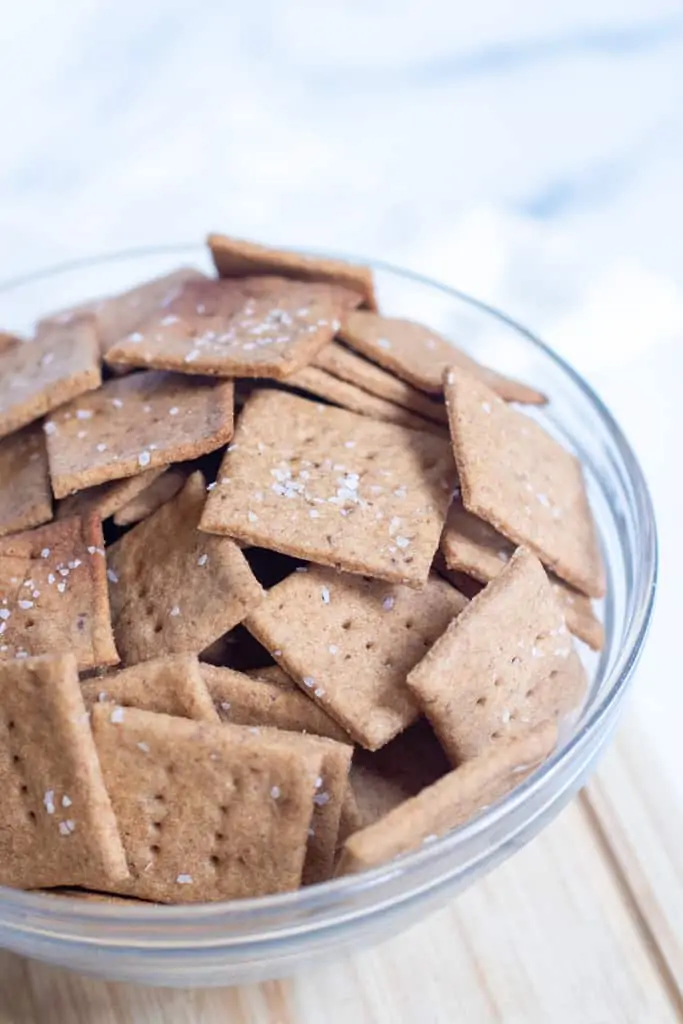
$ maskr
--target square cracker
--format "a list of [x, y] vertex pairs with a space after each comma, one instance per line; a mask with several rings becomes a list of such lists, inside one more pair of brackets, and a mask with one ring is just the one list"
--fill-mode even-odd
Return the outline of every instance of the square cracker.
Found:
[[470, 356], [437, 333], [422, 325], [408, 320], [384, 317], [364, 311], [356, 311], [349, 316], [340, 332], [341, 339], [366, 358], [373, 360], [414, 386], [429, 393], [440, 394], [443, 389], [443, 373], [446, 368], [458, 366], [484, 382], [504, 400], [543, 405], [547, 400], [545, 396], [524, 384], [510, 379], [478, 363]]
[[269, 591], [261, 605], [251, 613], [245, 625], [302, 688], [364, 746], [373, 751], [387, 743], [417, 717], [418, 709], [404, 682], [408, 673], [466, 603], [466, 599], [446, 582], [432, 576], [421, 591], [366, 578], [342, 574], [319, 566], [311, 566], [307, 572], [295, 573]]
[[47, 456], [42, 428], [38, 425], [33, 425], [0, 440], [0, 536], [40, 525], [52, 519], [52, 498], [48, 470]]
[[314, 361], [314, 366], [326, 371], [336, 377], [354, 385], [368, 393], [416, 413], [436, 423], [447, 423], [448, 419], [445, 405], [432, 399], [410, 384], [374, 363], [358, 355], [338, 342], [333, 341], [319, 352]]
[[403, 407], [376, 396], [315, 366], [307, 366], [287, 378], [284, 383], [303, 390], [349, 410], [376, 420], [393, 423], [416, 430], [423, 430], [444, 437], [445, 433], [443, 428], [411, 412]]
[[580, 463], [533, 420], [502, 402], [491, 390], [469, 375], [455, 369], [445, 374], [445, 389], [453, 445], [464, 507], [490, 524], [511, 541], [528, 547], [557, 575], [589, 596], [602, 597], [605, 591], [605, 575]]
[[106, 784], [123, 838], [131, 878], [113, 891], [168, 903], [184, 903], [252, 897], [296, 889], [300, 883], [313, 805], [315, 780], [307, 753], [253, 732], [107, 704], [94, 704], [92, 711], [93, 732]]
[[103, 678], [86, 680], [81, 685], [84, 701], [89, 708], [96, 702], [112, 702], [116, 705], [192, 719], [198, 721], [218, 722], [219, 718], [201, 674], [198, 659], [194, 655], [180, 654], [163, 656], [108, 674]]
[[216, 381], [161, 372], [146, 372], [108, 381], [100, 390], [61, 408], [45, 426], [53, 491], [58, 498], [112, 480], [134, 476], [145, 470], [196, 457], [215, 450], [228, 441], [233, 433], [233, 386], [231, 381]]
[[0, 353], [0, 437], [8, 435], [48, 413], [56, 407], [85, 392], [98, 388], [101, 382], [98, 339], [92, 319], [83, 319], [70, 326], [50, 328], [33, 340], [10, 346]]
[[465, 823], [515, 787], [549, 755], [557, 741], [557, 727], [546, 721], [521, 737], [506, 741], [450, 772], [414, 797], [402, 803], [377, 822], [349, 837], [345, 842], [336, 873], [341, 875], [369, 869], [420, 847], [422, 843], [444, 835], [448, 831]]
[[127, 866], [116, 823], [102, 777], [79, 686], [76, 661], [72, 654], [0, 663], [0, 783], [3, 795], [0, 817], [0, 884], [21, 888], [64, 885], [109, 885], [127, 876]]
[[443, 746], [454, 764], [477, 756], [503, 739], [523, 735], [534, 725], [570, 712], [580, 703], [585, 691], [586, 677], [542, 564], [530, 552], [519, 549], [501, 573], [470, 602], [408, 675], [408, 687], [431, 722]]
[[132, 664], [168, 653], [198, 653], [243, 619], [261, 599], [263, 593], [239, 547], [229, 538], [209, 536], [198, 531], [197, 526], [205, 498], [205, 483], [202, 473], [192, 474], [181, 492], [117, 541], [107, 551], [108, 558], [112, 617], [117, 644], [124, 664]]
[[341, 284], [361, 295], [364, 305], [372, 309], [377, 309], [372, 270], [368, 267], [341, 260], [321, 257], [285, 250], [281, 250], [219, 234], [213, 232], [207, 239], [215, 265], [220, 277], [225, 278], [264, 274], [272, 274], [303, 281], [315, 281]]
[[279, 379], [309, 363], [319, 349], [329, 342], [351, 308], [357, 304], [358, 295], [338, 285], [290, 281], [283, 278], [258, 277], [236, 280], [210, 280], [189, 282], [169, 306], [138, 326], [137, 330], [109, 349], [106, 359], [110, 364], [161, 368], [191, 374], [202, 374], [229, 377], [273, 377]]
[[79, 670], [118, 663], [111, 627], [102, 530], [99, 518], [92, 515], [63, 520], [0, 539], [0, 660], [72, 650], [76, 654]]
[[140, 490], [115, 512], [113, 517], [115, 525], [124, 526], [136, 523], [146, 518], [178, 493], [186, 481], [186, 474], [182, 469], [171, 467], [153, 478], [145, 488]]
[[352, 740], [342, 727], [302, 691], [283, 673], [287, 682], [273, 682], [268, 669], [247, 674], [230, 669], [202, 663], [199, 670], [221, 720], [235, 725], [254, 726], [271, 726], [282, 730], [308, 733], [326, 737], [349, 744]]
[[444, 521], [455, 475], [451, 452], [444, 439], [311, 402], [293, 395], [274, 390], [256, 392], [248, 400], [238, 422], [234, 444], [229, 447], [219, 472], [217, 487], [209, 494], [200, 527], [210, 533], [228, 534], [240, 540], [349, 571], [419, 586], [425, 584]]
[[[487, 523], [467, 511], [457, 497], [451, 505], [441, 541], [441, 549], [448, 569], [463, 573], [483, 583], [487, 583], [498, 575], [513, 555], [515, 546]], [[602, 624], [593, 611], [590, 599], [557, 577], [549, 575], [556, 598], [564, 613], [568, 629], [595, 650], [600, 650], [604, 642], [604, 630]]]
[[154, 480], [164, 472], [162, 466], [154, 469], [141, 472], [136, 476], [111, 481], [69, 494], [57, 503], [56, 518], [61, 519], [76, 515], [95, 513], [103, 520], [110, 517], [149, 486]]

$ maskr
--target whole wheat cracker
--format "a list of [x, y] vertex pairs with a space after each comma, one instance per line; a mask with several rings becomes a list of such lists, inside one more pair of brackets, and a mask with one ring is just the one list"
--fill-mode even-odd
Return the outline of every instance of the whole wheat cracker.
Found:
[[344, 845], [336, 874], [341, 875], [369, 869], [418, 848], [424, 843], [437, 838], [465, 823], [515, 787], [549, 755], [556, 743], [557, 729], [554, 723], [545, 722], [524, 735], [502, 743], [476, 758], [461, 765], [412, 798], [402, 803], [377, 822], [349, 837]]
[[80, 670], [118, 663], [118, 657], [111, 629], [102, 528], [98, 516], [91, 515], [56, 521], [46, 525], [0, 539], [0, 660], [67, 651], [75, 652]]
[[127, 866], [111, 805], [104, 785], [79, 686], [76, 660], [70, 653], [58, 656], [23, 659], [0, 663], [0, 784], [4, 793], [0, 813], [0, 884], [23, 888], [64, 885], [110, 885], [127, 876]]
[[145, 489], [159, 476], [164, 472], [163, 466], [142, 472], [135, 476], [112, 481], [74, 492], [61, 499], [57, 504], [56, 515], [58, 519], [95, 512], [103, 521], [113, 516], [116, 511], [123, 507], [139, 493]]
[[202, 663], [200, 669], [201, 675], [215, 707], [222, 721], [237, 725], [252, 726], [270, 726], [282, 730], [303, 732], [325, 737], [348, 744], [352, 741], [345, 730], [320, 707], [297, 687], [293, 680], [286, 677], [288, 683], [274, 682], [266, 669], [247, 674], [230, 669]]
[[184, 484], [186, 479], [186, 473], [176, 467], [171, 467], [155, 477], [145, 488], [141, 490], [116, 512], [113, 517], [115, 526], [124, 526], [136, 523], [146, 518], [177, 494]]
[[208, 536], [197, 529], [205, 498], [205, 479], [199, 471], [191, 475], [181, 492], [107, 549], [112, 619], [122, 662], [131, 664], [167, 653], [198, 653], [243, 619], [262, 598], [262, 590], [238, 547], [229, 538]]
[[405, 684], [407, 674], [466, 603], [466, 599], [446, 582], [432, 576], [421, 592], [363, 577], [340, 574], [320, 566], [311, 566], [306, 573], [295, 573], [269, 591], [264, 601], [247, 617], [246, 626], [305, 691], [359, 743], [371, 750], [383, 746], [417, 717], [417, 707]]
[[99, 387], [101, 380], [98, 337], [92, 320], [85, 319], [65, 327], [54, 327], [32, 340], [12, 345], [0, 352], [0, 437], [8, 435], [45, 415], [60, 405], [79, 395]]
[[505, 404], [481, 382], [457, 369], [445, 373], [444, 383], [454, 453], [458, 470], [463, 504], [467, 510], [489, 523], [510, 540], [528, 547], [558, 576], [589, 596], [602, 597], [605, 591], [605, 574], [580, 463], [533, 420]]
[[96, 702], [112, 702], [116, 705], [192, 719], [198, 721], [219, 722], [219, 717], [204, 681], [197, 657], [190, 654], [161, 655], [162, 656], [110, 673], [99, 679], [95, 678], [82, 682], [81, 687], [85, 704], [89, 708]]
[[[441, 548], [447, 567], [459, 573], [464, 573], [483, 583], [495, 578], [510, 559], [515, 549], [514, 545], [487, 523], [467, 511], [457, 498], [451, 505], [441, 540]], [[595, 650], [600, 650], [604, 642], [604, 627], [593, 611], [590, 599], [551, 573], [549, 577], [557, 600], [563, 610], [568, 629]]]
[[107, 354], [108, 364], [153, 367], [186, 373], [231, 377], [273, 377], [279, 380], [310, 362], [320, 348], [329, 342], [351, 308], [358, 303], [357, 294], [334, 284], [296, 282], [274, 277], [257, 277], [237, 280], [210, 280], [189, 282], [169, 307], [139, 325], [137, 330], [110, 348]]
[[333, 341], [322, 349], [313, 361], [313, 365], [371, 394], [409, 410], [436, 423], [448, 424], [447, 412], [444, 404], [430, 398], [421, 391], [374, 363], [358, 355], [337, 341]]
[[460, 614], [407, 676], [408, 687], [431, 722], [443, 746], [454, 764], [477, 756], [504, 738], [522, 736], [538, 723], [568, 713], [580, 703], [585, 691], [586, 677], [542, 564], [531, 553], [520, 548], [502, 572], [479, 593]]
[[412, 321], [385, 317], [363, 311], [356, 311], [347, 318], [340, 332], [341, 339], [353, 349], [420, 389], [433, 394], [441, 394], [443, 387], [443, 373], [446, 368], [459, 367], [481, 380], [505, 400], [534, 404], [544, 404], [547, 400], [543, 394], [524, 384], [508, 378], [481, 364], [433, 330]]
[[372, 270], [368, 267], [345, 261], [274, 248], [212, 232], [207, 239], [216, 269], [221, 277], [226, 278], [262, 274], [273, 274], [298, 280], [319, 281], [344, 285], [362, 296], [363, 304], [371, 309], [377, 309]]
[[432, 435], [373, 420], [278, 391], [256, 391], [246, 403], [218, 475], [216, 486], [209, 494], [199, 528], [351, 572], [363, 573], [416, 586], [424, 585], [441, 531], [456, 473], [446, 441]]
[[171, 462], [191, 459], [219, 448], [231, 438], [233, 430], [233, 387], [230, 381], [215, 381], [161, 372], [146, 372], [108, 381], [96, 392], [64, 406], [45, 424], [52, 488], [57, 497], [112, 480], [133, 476], [152, 468], [165, 467]]
[[0, 440], [0, 537], [10, 533], [31, 528], [52, 520], [52, 498], [49, 479], [47, 457], [43, 433], [40, 425], [31, 425], [18, 432]]
[[113, 887], [113, 891], [162, 902], [181, 903], [253, 897], [297, 888], [301, 880], [315, 789], [310, 753], [245, 729], [232, 728], [102, 703], [92, 707], [92, 727], [103, 774], [123, 839], [131, 880]]

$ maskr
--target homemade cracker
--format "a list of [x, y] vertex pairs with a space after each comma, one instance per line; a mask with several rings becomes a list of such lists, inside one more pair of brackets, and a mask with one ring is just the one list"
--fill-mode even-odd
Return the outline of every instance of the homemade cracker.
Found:
[[30, 531], [19, 533], [0, 539], [0, 660], [67, 651], [75, 652], [80, 670], [118, 663], [118, 658], [111, 629], [103, 538], [100, 519], [91, 515], [57, 521]]
[[21, 659], [0, 664], [0, 780], [3, 796], [0, 814], [0, 884], [23, 888], [65, 885], [107, 886], [127, 877], [126, 861], [107, 792], [104, 785], [79, 685], [76, 661], [71, 653], [59, 656]]
[[145, 488], [140, 490], [124, 505], [114, 513], [114, 523], [118, 526], [124, 526], [134, 524], [146, 518], [177, 494], [184, 484], [186, 479], [186, 474], [180, 469], [171, 468], [156, 476]]
[[162, 656], [109, 674], [99, 679], [91, 679], [80, 684], [86, 706], [90, 707], [97, 702], [112, 702], [116, 705], [192, 719], [198, 721], [219, 722], [219, 717], [203, 679], [196, 656], [187, 654]]
[[101, 381], [98, 338], [92, 320], [81, 320], [70, 326], [50, 328], [33, 340], [12, 345], [0, 352], [0, 437], [10, 434], [44, 415], [72, 398], [99, 387]]
[[[483, 583], [487, 583], [500, 573], [514, 552], [515, 546], [487, 523], [466, 510], [457, 498], [451, 505], [441, 541], [441, 548], [447, 567], [459, 573], [464, 573]], [[600, 650], [604, 642], [604, 628], [594, 612], [590, 600], [565, 582], [552, 575], [550, 579], [557, 600], [564, 612], [568, 629], [595, 650]], [[462, 590], [462, 579], [459, 575], [453, 583]]]
[[246, 403], [237, 425], [234, 444], [230, 445], [218, 474], [217, 485], [209, 494], [200, 527], [205, 532], [227, 534], [240, 540], [346, 570], [418, 586], [425, 584], [443, 524], [456, 475], [448, 443], [439, 437], [374, 420], [274, 390], [256, 391]]
[[228, 668], [202, 663], [200, 667], [201, 675], [218, 714], [222, 721], [237, 725], [252, 726], [270, 726], [283, 730], [308, 733], [333, 739], [347, 744], [352, 741], [346, 731], [320, 707], [296, 686], [295, 682], [282, 673], [286, 681], [274, 681], [268, 669], [258, 670], [248, 675]]
[[239, 548], [231, 539], [199, 533], [197, 526], [206, 495], [205, 479], [199, 471], [190, 476], [181, 492], [107, 549], [112, 619], [123, 664], [131, 664], [168, 653], [198, 653], [244, 618], [262, 598], [262, 591]]
[[143, 491], [159, 476], [165, 471], [160, 467], [155, 469], [145, 471], [135, 476], [112, 481], [69, 494], [57, 503], [56, 515], [58, 519], [91, 513], [95, 513], [103, 520], [113, 516], [115, 512], [127, 505], [136, 495]]
[[546, 722], [518, 738], [503, 742], [480, 756], [463, 764], [417, 795], [401, 804], [374, 824], [350, 836], [345, 842], [336, 873], [341, 875], [369, 869], [417, 848], [423, 843], [442, 836], [450, 830], [465, 823], [515, 787], [549, 755], [556, 743], [557, 729], [553, 723]]
[[57, 498], [111, 480], [137, 475], [143, 471], [177, 461], [188, 460], [214, 450], [228, 441], [233, 433], [233, 384], [229, 381], [214, 381], [161, 372], [146, 372], [108, 381], [101, 389], [63, 407], [45, 424], [52, 486]]
[[105, 704], [95, 704], [92, 710], [92, 726], [103, 774], [121, 832], [131, 877], [129, 881], [115, 887], [115, 891], [161, 902], [182, 903], [251, 897], [295, 889], [300, 885], [316, 782], [309, 769], [310, 754], [253, 732]]
[[547, 400], [544, 395], [522, 383], [510, 379], [478, 363], [466, 353], [435, 332], [420, 324], [407, 320], [384, 317], [366, 311], [356, 311], [347, 318], [340, 332], [340, 338], [352, 348], [418, 388], [429, 393], [440, 394], [443, 388], [443, 373], [446, 368], [459, 367], [484, 382], [504, 400], [543, 405]]
[[161, 368], [185, 373], [237, 377], [272, 377], [280, 379], [304, 366], [330, 341], [350, 310], [357, 304], [358, 294], [336, 285], [290, 281], [283, 278], [257, 277], [237, 280], [209, 280], [189, 282], [167, 308], [139, 325], [137, 330], [108, 350], [107, 360], [110, 364]]
[[454, 369], [445, 374], [445, 389], [453, 445], [464, 507], [489, 523], [510, 540], [528, 547], [558, 576], [589, 596], [602, 597], [605, 591], [605, 575], [580, 464], [576, 458], [563, 448], [532, 419], [506, 405], [487, 387], [471, 376]]
[[363, 304], [371, 309], [377, 309], [372, 271], [368, 267], [341, 260], [321, 257], [286, 250], [282, 250], [214, 233], [207, 239], [217, 271], [224, 278], [263, 274], [271, 274], [303, 281], [314, 281], [340, 284], [358, 293], [362, 298]]
[[25, 530], [45, 523], [52, 519], [52, 498], [49, 479], [47, 457], [43, 433], [40, 425], [33, 425], [0, 440], [0, 536], [20, 530]]
[[446, 582], [431, 576], [421, 592], [367, 578], [341, 574], [319, 566], [311, 566], [307, 572], [295, 573], [269, 591], [263, 603], [250, 614], [245, 625], [304, 690], [350, 733], [356, 741], [372, 751], [384, 745], [418, 716], [417, 707], [405, 684], [406, 676], [464, 606], [467, 600]]
[[544, 569], [536, 557], [520, 548], [502, 572], [470, 602], [408, 675], [408, 686], [430, 721], [453, 764], [476, 757], [504, 738], [520, 736], [544, 720], [554, 719], [576, 708], [585, 693], [586, 677]]

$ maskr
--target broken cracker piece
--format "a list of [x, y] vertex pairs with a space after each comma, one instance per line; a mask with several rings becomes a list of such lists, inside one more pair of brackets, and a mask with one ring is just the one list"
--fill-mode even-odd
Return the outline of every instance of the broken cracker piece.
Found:
[[136, 523], [146, 518], [177, 494], [184, 484], [187, 476], [182, 470], [172, 467], [155, 476], [147, 486], [132, 497], [113, 516], [115, 525], [124, 526]]
[[52, 497], [48, 472], [47, 456], [42, 428], [38, 425], [31, 426], [0, 440], [0, 536], [38, 526], [52, 520]]
[[91, 679], [83, 682], [81, 687], [85, 704], [89, 708], [96, 702], [110, 702], [122, 707], [129, 707], [201, 721], [218, 722], [219, 718], [202, 676], [197, 656], [189, 654], [162, 655], [162, 656], [108, 674], [104, 677]]

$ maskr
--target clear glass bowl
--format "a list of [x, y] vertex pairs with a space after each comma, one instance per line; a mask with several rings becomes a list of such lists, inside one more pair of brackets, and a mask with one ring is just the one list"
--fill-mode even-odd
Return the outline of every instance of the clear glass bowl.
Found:
[[[291, 894], [227, 903], [172, 907], [110, 905], [0, 888], [0, 945], [25, 955], [96, 976], [158, 985], [201, 986], [250, 982], [285, 975], [316, 960], [390, 936], [438, 907], [524, 845], [556, 816], [589, 776], [615, 725], [647, 632], [656, 584], [656, 531], [652, 506], [642, 472], [623, 434], [597, 396], [573, 370], [530, 333], [500, 313], [456, 291], [382, 264], [374, 265], [382, 311], [407, 316], [431, 325], [492, 366], [520, 377], [552, 397], [550, 405], [532, 413], [582, 459], [607, 566], [609, 593], [603, 604], [606, 644], [600, 656], [586, 655], [592, 682], [587, 702], [548, 761], [512, 793], [465, 826], [410, 855], [365, 874], [343, 878]], [[207, 252], [196, 245], [121, 253], [73, 263], [0, 285], [0, 327], [28, 333], [35, 318], [82, 300], [111, 293], [186, 263], [210, 270]]]

